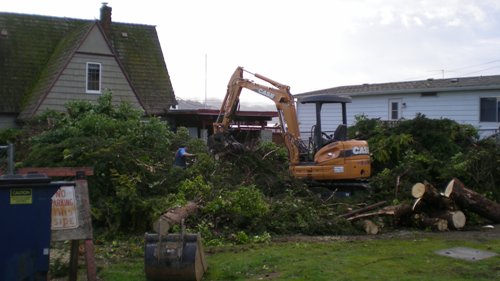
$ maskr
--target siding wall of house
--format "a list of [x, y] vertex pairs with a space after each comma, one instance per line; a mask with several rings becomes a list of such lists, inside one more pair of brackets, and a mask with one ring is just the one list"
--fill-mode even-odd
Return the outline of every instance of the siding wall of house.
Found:
[[[85, 41], [66, 67], [43, 103], [39, 108], [37, 114], [49, 108], [60, 111], [64, 111], [66, 103], [71, 100], [77, 100], [96, 101], [107, 88], [113, 92], [113, 103], [127, 102], [136, 108], [142, 108], [128, 81], [122, 71], [114, 56], [111, 56], [111, 51], [96, 26], [90, 33], [89, 37]], [[86, 93], [86, 68], [88, 62], [97, 63], [101, 64], [101, 94], [96, 94]]]
[[18, 127], [16, 123], [16, 118], [18, 118], [14, 115], [3, 115], [1, 116], [0, 117], [0, 129], [14, 128]]
[[[379, 118], [382, 120], [390, 120], [389, 115], [389, 100], [399, 100], [401, 104], [406, 104], [401, 109], [401, 117], [405, 119], [410, 119], [415, 117], [419, 113], [423, 113], [426, 117], [435, 119], [446, 118], [454, 120], [461, 124], [470, 124], [478, 128], [481, 136], [484, 137], [492, 134], [498, 131], [500, 123], [492, 122], [479, 122], [480, 97], [500, 97], [500, 92], [494, 91], [475, 91], [473, 92], [438, 92], [436, 96], [423, 96], [419, 93], [413, 94], [352, 96], [352, 103], [347, 104], [347, 117], [349, 126], [355, 124], [355, 116], [360, 115], [364, 115], [370, 118]], [[298, 117], [300, 124], [302, 139], [306, 140], [310, 135], [311, 128], [315, 123], [315, 113], [314, 105], [310, 104], [301, 104], [299, 100], [298, 104]], [[322, 130], [332, 133], [341, 121], [341, 112], [340, 105], [336, 104], [327, 104], [323, 106], [322, 115]]]
[[105, 39], [97, 26], [98, 25], [94, 25], [92, 29], [86, 39], [80, 46], [78, 52], [94, 53], [108, 55], [112, 55], [112, 52], [107, 43]]

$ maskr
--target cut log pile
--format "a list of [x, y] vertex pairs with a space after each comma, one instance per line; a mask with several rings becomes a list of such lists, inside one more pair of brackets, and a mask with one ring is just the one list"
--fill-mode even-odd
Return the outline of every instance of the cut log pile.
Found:
[[429, 228], [436, 231], [459, 230], [465, 227], [467, 219], [463, 211], [467, 211], [475, 213], [495, 223], [500, 223], [500, 204], [491, 200], [480, 194], [466, 187], [458, 179], [454, 178], [449, 183], [442, 194], [433, 186], [427, 182], [421, 183], [417, 183], [411, 188], [411, 193], [415, 200], [412, 205], [404, 203], [402, 204], [384, 207], [378, 210], [375, 209], [384, 205], [385, 201], [374, 204], [358, 210], [351, 211], [341, 216], [354, 223], [364, 229], [367, 234], [378, 234], [378, 228], [367, 218], [382, 216], [390, 216], [394, 218], [394, 224], [397, 225], [402, 223], [409, 224], [423, 228]]

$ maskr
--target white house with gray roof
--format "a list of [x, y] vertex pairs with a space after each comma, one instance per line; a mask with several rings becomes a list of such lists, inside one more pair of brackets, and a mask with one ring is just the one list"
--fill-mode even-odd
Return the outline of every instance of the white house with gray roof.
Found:
[[[343, 86], [303, 93], [294, 95], [297, 99], [297, 112], [300, 123], [300, 128], [303, 138], [307, 138], [315, 121], [314, 104], [301, 104], [300, 99], [306, 96], [318, 94], [348, 96], [352, 97], [352, 103], [347, 105], [347, 118], [348, 125], [353, 125], [355, 121], [355, 116], [364, 115], [368, 118], [379, 118], [387, 121], [413, 118], [419, 113], [423, 114], [428, 118], [447, 118], [456, 121], [461, 124], [471, 124], [478, 129], [481, 137], [486, 137], [499, 132], [500, 120], [500, 75], [493, 76], [468, 77], [445, 79], [431, 79], [416, 81], [356, 85], [350, 86]], [[339, 104], [325, 104], [322, 111], [322, 122], [324, 131], [333, 132], [341, 120], [341, 110]]]

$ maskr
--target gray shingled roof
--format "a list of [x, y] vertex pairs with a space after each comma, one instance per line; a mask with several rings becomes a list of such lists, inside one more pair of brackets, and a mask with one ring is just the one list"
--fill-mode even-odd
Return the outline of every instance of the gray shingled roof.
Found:
[[318, 94], [324, 94], [345, 95], [354, 96], [384, 94], [397, 94], [416, 93], [435, 92], [458, 91], [479, 90], [496, 89], [500, 89], [500, 75], [495, 75], [493, 76], [463, 77], [459, 78], [437, 79], [431, 79], [415, 81], [384, 83], [343, 86], [296, 94], [297, 97]]
[[[23, 100], [20, 114], [18, 118], [22, 120], [26, 120], [33, 116], [39, 105], [47, 95], [53, 85], [57, 80], [61, 72], [74, 53], [78, 48], [94, 24], [90, 22], [80, 22], [76, 28], [71, 28], [63, 38], [56, 44], [53, 53], [49, 54], [48, 61], [44, 64], [42, 69], [38, 76], [33, 78], [34, 86], [23, 96]], [[41, 21], [37, 20], [31, 22], [40, 26]], [[52, 25], [48, 24], [46, 28], [51, 28]]]
[[[44, 98], [51, 86], [89, 31], [92, 26], [99, 23], [98, 21], [9, 13], [0, 13], [0, 113], [22, 113], [23, 117], [29, 117], [36, 108], [37, 103]], [[164, 114], [176, 101], [171, 82], [164, 60], [155, 26], [112, 22], [111, 46], [131, 83], [138, 97], [148, 114]], [[122, 36], [123, 31], [127, 33], [127, 37]]]
[[[119, 59], [122, 63], [146, 111], [150, 114], [164, 114], [173, 105], [177, 104], [172, 86], [158, 38], [155, 26], [120, 23], [112, 23], [111, 38], [113, 47]], [[127, 37], [122, 36], [123, 32], [127, 34]]]

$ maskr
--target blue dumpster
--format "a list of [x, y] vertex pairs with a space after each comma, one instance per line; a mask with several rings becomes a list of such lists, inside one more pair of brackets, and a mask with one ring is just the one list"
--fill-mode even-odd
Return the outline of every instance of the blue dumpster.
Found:
[[66, 182], [52, 182], [47, 176], [38, 174], [30, 174], [26, 175], [10, 175], [0, 176], [0, 220], [1, 224], [0, 239], [0, 280], [17, 281], [46, 281], [49, 267], [49, 255], [51, 231], [51, 198], [54, 194]]

